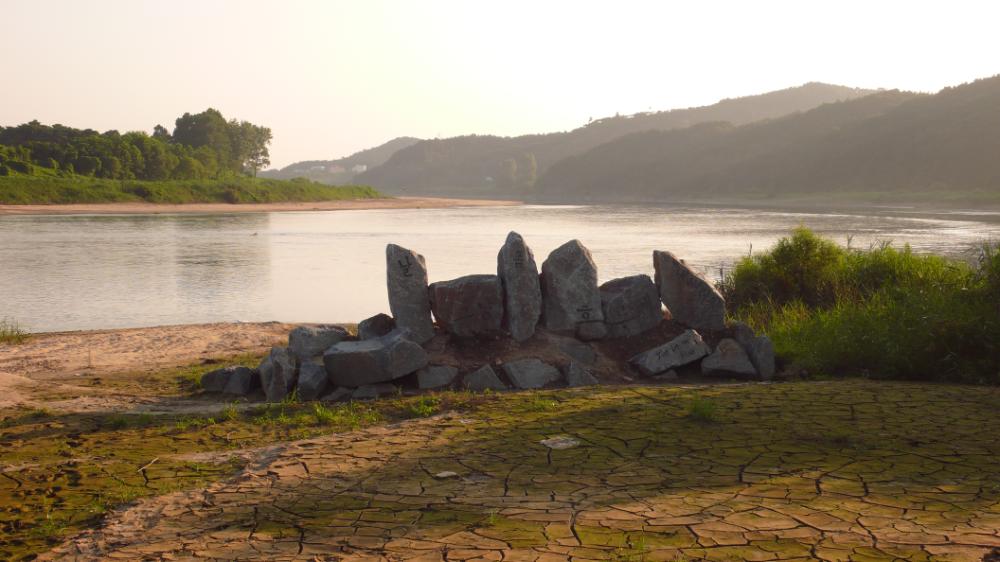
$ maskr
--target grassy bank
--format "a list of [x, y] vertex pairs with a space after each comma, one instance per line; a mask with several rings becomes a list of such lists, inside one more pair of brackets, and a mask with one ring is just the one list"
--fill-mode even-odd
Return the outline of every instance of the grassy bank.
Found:
[[820, 375], [848, 374], [885, 378], [1000, 384], [1000, 249], [984, 243], [970, 263], [914, 253], [907, 247], [895, 248], [887, 244], [861, 250], [844, 248], [800, 228], [769, 251], [742, 260], [720, 285], [733, 316], [772, 336], [777, 353], [799, 370]]
[[379, 198], [383, 195], [369, 186], [329, 186], [305, 180], [279, 180], [243, 177], [215, 180], [182, 180], [160, 181], [115, 180], [78, 176], [70, 177], [14, 175], [0, 177], [0, 204], [68, 204], [138, 202], [173, 204], [198, 203], [261, 203], [308, 202]]

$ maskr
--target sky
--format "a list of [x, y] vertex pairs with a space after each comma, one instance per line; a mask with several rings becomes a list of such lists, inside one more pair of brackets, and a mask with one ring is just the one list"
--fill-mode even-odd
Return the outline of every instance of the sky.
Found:
[[171, 129], [177, 116], [214, 107], [226, 116], [269, 126], [272, 130], [271, 164], [278, 167], [305, 159], [334, 159], [400, 136], [427, 138], [472, 134], [512, 135], [569, 130], [602, 116], [705, 105], [725, 98], [760, 93], [816, 81], [868, 88], [895, 88], [928, 92], [1000, 73], [1000, 3], [988, 1], [682, 1], [588, 1], [362, 0], [353, 1], [259, 0], [0, 0], [4, 65], [0, 86], [0, 126], [35, 120], [84, 128], [151, 131], [157, 122]]

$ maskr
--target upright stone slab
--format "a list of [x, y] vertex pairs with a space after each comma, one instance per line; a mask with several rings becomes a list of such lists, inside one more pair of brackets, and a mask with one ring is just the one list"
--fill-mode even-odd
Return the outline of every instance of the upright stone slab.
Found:
[[361, 321], [358, 325], [358, 338], [362, 340], [377, 338], [386, 335], [395, 329], [396, 325], [393, 318], [383, 313], [380, 313]]
[[703, 359], [701, 366], [702, 374], [731, 374], [749, 376], [755, 376], [757, 372], [748, 355], [741, 345], [735, 339], [725, 338], [719, 342], [715, 351]]
[[426, 264], [423, 256], [412, 251], [390, 243], [386, 248], [387, 270], [387, 284], [390, 309], [397, 327], [408, 331], [411, 339], [419, 344], [425, 343], [433, 337], [434, 329], [431, 317], [431, 312]]
[[687, 330], [681, 335], [667, 343], [636, 355], [628, 361], [644, 375], [649, 376], [664, 372], [693, 362], [709, 354], [711, 350], [698, 333], [693, 330]]
[[324, 351], [334, 344], [346, 339], [349, 335], [346, 329], [335, 325], [322, 325], [320, 326], [300, 326], [293, 329], [289, 335], [289, 348], [299, 362], [305, 362], [315, 357], [321, 356]]
[[426, 352], [416, 343], [404, 337], [403, 333], [397, 331], [376, 339], [357, 341], [344, 341], [333, 345], [325, 352], [323, 358], [329, 381], [334, 385], [354, 388], [393, 380], [414, 372], [425, 366], [428, 360]]
[[656, 283], [661, 301], [671, 313], [672, 318], [689, 327], [699, 330], [722, 330], [725, 326], [725, 300], [711, 283], [670, 252], [662, 251], [654, 251], [653, 255]]
[[268, 402], [279, 402], [285, 398], [296, 385], [296, 363], [294, 357], [287, 347], [273, 347], [268, 355], [262, 362], [258, 369], [263, 389]]
[[609, 336], [613, 338], [621, 338], [634, 336], [653, 328], [659, 324], [663, 317], [659, 295], [655, 285], [648, 275], [636, 275], [606, 282], [600, 286], [603, 313]]
[[521, 342], [530, 338], [535, 332], [542, 310], [542, 297], [538, 269], [532, 252], [518, 233], [510, 232], [498, 254], [498, 275], [502, 284], [504, 299], [504, 318], [503, 325], [515, 340]]
[[749, 326], [742, 322], [738, 322], [732, 326], [733, 338], [743, 347], [757, 371], [761, 380], [770, 380], [774, 377], [776, 369], [773, 342], [765, 335], [757, 336]]
[[553, 251], [543, 263], [541, 280], [543, 300], [543, 321], [546, 328], [552, 331], [575, 333], [583, 339], [598, 339], [606, 333], [601, 305], [601, 299], [597, 284], [597, 270], [590, 253], [578, 240], [572, 240]]
[[326, 393], [328, 385], [328, 377], [324, 365], [310, 360], [300, 363], [298, 381], [298, 398], [303, 401], [312, 401], [317, 400]]
[[500, 334], [503, 315], [503, 297], [499, 279], [496, 275], [470, 275], [451, 280], [430, 284], [431, 308], [439, 326], [444, 330], [459, 337], [470, 337]]
[[502, 365], [502, 369], [517, 389], [531, 389], [540, 388], [559, 379], [561, 374], [558, 369], [535, 358], [528, 358], [507, 362]]

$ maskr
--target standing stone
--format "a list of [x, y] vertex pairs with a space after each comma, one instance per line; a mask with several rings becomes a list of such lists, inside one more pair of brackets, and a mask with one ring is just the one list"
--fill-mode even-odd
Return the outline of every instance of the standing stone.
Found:
[[412, 251], [390, 243], [386, 248], [388, 297], [391, 311], [398, 328], [408, 330], [410, 338], [418, 344], [424, 344], [434, 336], [434, 328], [432, 324], [427, 271], [424, 257]]
[[606, 331], [601, 305], [601, 299], [597, 284], [597, 270], [590, 253], [578, 240], [572, 240], [553, 251], [543, 263], [541, 281], [543, 300], [543, 320], [545, 327], [552, 331], [576, 333], [582, 339], [599, 339], [605, 335]]
[[725, 326], [725, 302], [722, 296], [709, 281], [671, 253], [664, 251], [654, 251], [653, 255], [656, 283], [661, 301], [670, 312], [673, 319], [689, 327], [699, 330], [722, 330]]
[[655, 285], [648, 275], [636, 275], [606, 282], [600, 286], [603, 314], [609, 337], [620, 338], [635, 336], [659, 325], [663, 317], [659, 295]]
[[451, 385], [458, 373], [458, 369], [452, 366], [438, 365], [433, 365], [420, 369], [417, 373], [418, 388], [422, 390], [439, 388]]
[[294, 356], [301, 362], [305, 362], [315, 357], [321, 356], [324, 351], [334, 344], [343, 340], [349, 336], [347, 330], [339, 326], [331, 325], [323, 325], [321, 326], [300, 326], [293, 329], [289, 335], [289, 348]]
[[473, 391], [498, 390], [507, 390], [508, 387], [501, 381], [490, 365], [486, 365], [471, 373], [465, 375], [463, 383], [466, 388]]
[[702, 361], [701, 368], [703, 374], [718, 374], [722, 373], [753, 376], [757, 374], [756, 370], [742, 346], [734, 339], [727, 338], [720, 341], [714, 352]]
[[681, 335], [667, 343], [636, 355], [628, 361], [644, 375], [649, 376], [664, 372], [670, 369], [691, 363], [709, 354], [711, 350], [698, 333], [693, 330], [687, 330]]
[[318, 400], [326, 391], [328, 384], [328, 378], [324, 365], [310, 360], [300, 364], [298, 379], [298, 396], [301, 401], [311, 401]]
[[502, 284], [504, 299], [504, 326], [516, 341], [521, 342], [530, 338], [534, 333], [540, 317], [542, 308], [542, 299], [538, 269], [532, 252], [518, 233], [510, 232], [498, 254], [498, 275]]
[[382, 313], [380, 313], [361, 321], [358, 325], [358, 338], [362, 340], [372, 339], [386, 335], [396, 328], [396, 324], [392, 317]]
[[260, 374], [261, 384], [268, 402], [279, 402], [285, 398], [296, 385], [296, 361], [287, 347], [273, 347], [268, 355], [262, 362], [258, 370]]
[[559, 379], [561, 374], [558, 369], [535, 358], [529, 358], [503, 363], [502, 368], [507, 376], [517, 389], [531, 389], [540, 388]]
[[566, 369], [566, 383], [568, 387], [593, 386], [600, 383], [587, 368], [575, 361], [571, 361]]
[[344, 341], [333, 345], [322, 355], [329, 381], [336, 386], [356, 387], [390, 381], [415, 372], [427, 364], [427, 355], [421, 346], [406, 338], [401, 331], [396, 331], [380, 338], [360, 341]]
[[485, 336], [499, 334], [503, 317], [503, 297], [499, 279], [496, 275], [469, 275], [452, 280], [433, 283], [429, 288], [432, 310], [439, 326], [444, 330], [456, 336], [463, 337]]

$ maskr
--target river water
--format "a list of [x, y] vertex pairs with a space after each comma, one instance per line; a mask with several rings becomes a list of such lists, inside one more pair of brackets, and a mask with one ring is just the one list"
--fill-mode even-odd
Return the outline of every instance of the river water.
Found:
[[222, 321], [354, 322], [387, 309], [384, 247], [390, 241], [413, 249], [426, 256], [431, 282], [474, 273], [495, 273], [497, 252], [509, 230], [519, 231], [533, 249], [539, 266], [550, 250], [575, 237], [591, 249], [602, 281], [636, 273], [652, 274], [652, 250], [670, 250], [713, 277], [742, 256], [764, 249], [801, 224], [842, 243], [862, 247], [884, 239], [916, 249], [963, 257], [980, 241], [1000, 238], [1000, 216], [983, 213], [947, 213], [926, 215], [874, 210], [869, 213], [813, 213], [722, 208], [678, 208], [647, 206], [527, 206], [515, 207], [193, 215], [0, 216], [0, 317], [13, 318], [31, 332], [126, 327]]

